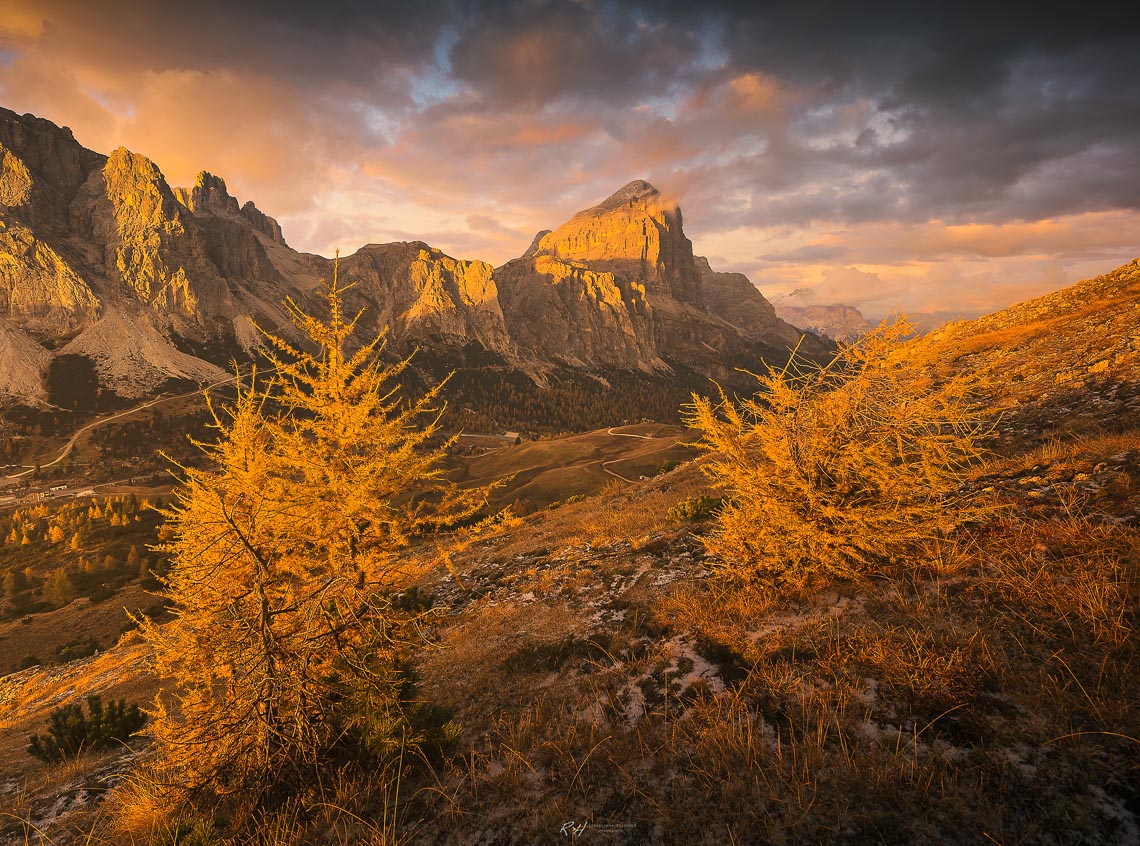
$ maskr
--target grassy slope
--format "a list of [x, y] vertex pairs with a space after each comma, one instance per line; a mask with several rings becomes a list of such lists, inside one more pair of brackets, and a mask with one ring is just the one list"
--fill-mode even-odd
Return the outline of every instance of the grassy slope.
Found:
[[[455, 576], [436, 572], [421, 583], [441, 607], [430, 648], [418, 658], [422, 696], [452, 713], [465, 729], [457, 749], [430, 774], [410, 774], [400, 793], [400, 830], [414, 843], [555, 842], [565, 822], [591, 822], [595, 839], [613, 843], [880, 842], [1125, 843], [1140, 839], [1140, 680], [1136, 632], [1140, 591], [1140, 420], [1137, 321], [1140, 267], [1133, 265], [1059, 294], [939, 333], [915, 347], [953, 369], [989, 370], [1005, 377], [985, 401], [1004, 410], [994, 459], [971, 483], [1004, 497], [1015, 509], [1009, 520], [955, 540], [895, 578], [832, 585], [812, 597], [726, 592], [708, 577], [716, 565], [698, 541], [707, 524], [675, 524], [666, 518], [668, 507], [706, 488], [693, 463], [639, 485], [609, 485], [588, 499], [541, 512], [473, 544], [455, 560]], [[517, 471], [515, 494], [533, 484], [536, 502], [564, 500], [578, 478], [589, 478], [592, 492], [606, 481], [593, 474], [618, 439], [595, 434], [529, 445], [468, 462], [470, 477]], [[56, 679], [26, 674], [7, 678], [0, 700], [10, 739], [43, 717]], [[76, 664], [70, 684], [80, 688], [99, 678], [96, 661], [115, 661], [128, 684], [134, 646]], [[654, 442], [629, 439], [629, 448], [648, 450]]]

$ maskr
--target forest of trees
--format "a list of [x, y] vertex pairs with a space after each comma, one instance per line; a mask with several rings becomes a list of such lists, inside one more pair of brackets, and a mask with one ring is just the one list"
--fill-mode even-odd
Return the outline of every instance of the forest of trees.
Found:
[[6, 615], [15, 616], [62, 607], [78, 596], [104, 599], [128, 581], [140, 579], [157, 588], [155, 578], [165, 571], [165, 556], [148, 548], [158, 540], [162, 518], [148, 499], [131, 494], [104, 497], [93, 497], [61, 503], [46, 501], [0, 514], [0, 601]]
[[445, 427], [454, 430], [494, 433], [506, 430], [517, 431], [531, 436], [568, 434], [649, 420], [659, 422], [679, 422], [681, 406], [689, 400], [691, 394], [708, 395], [715, 387], [708, 379], [691, 374], [668, 378], [621, 370], [609, 371], [592, 376], [565, 370], [551, 373], [546, 386], [540, 386], [518, 371], [496, 368], [458, 371], [444, 390], [449, 404], [443, 420]]

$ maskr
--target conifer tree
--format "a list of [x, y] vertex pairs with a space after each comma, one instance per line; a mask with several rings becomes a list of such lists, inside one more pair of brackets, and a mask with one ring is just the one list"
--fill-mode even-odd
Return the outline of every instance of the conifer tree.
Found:
[[903, 319], [884, 323], [854, 344], [842, 346], [831, 362], [823, 366], [793, 358], [785, 369], [758, 376], [759, 394], [735, 403], [721, 393], [719, 403], [694, 395], [687, 422], [704, 433], [702, 445], [713, 453], [702, 469], [729, 495], [715, 531], [704, 541], [719, 558], [721, 575], [738, 582], [764, 581], [804, 586], [821, 577], [859, 579], [910, 560], [928, 543], [960, 523], [988, 518], [996, 509], [961, 486], [971, 468], [983, 457], [983, 439], [992, 427], [970, 401], [975, 385], [963, 378], [939, 381], [905, 343], [912, 325]]
[[76, 598], [76, 590], [66, 571], [63, 567], [58, 567], [49, 574], [43, 587], [43, 599], [55, 608], [63, 607]]
[[[185, 468], [175, 504], [166, 513], [172, 538], [160, 548], [172, 558], [165, 591], [174, 605], [174, 620], [163, 626], [140, 620], [144, 634], [154, 646], [158, 673], [176, 681], [175, 708], [157, 700], [152, 728], [159, 752], [158, 771], [169, 786], [187, 795], [207, 789], [214, 795], [236, 792], [255, 799], [281, 786], [302, 782], [347, 745], [383, 748], [386, 733], [402, 732], [394, 667], [397, 621], [389, 598], [407, 577], [398, 566], [398, 553], [412, 535], [470, 517], [485, 501], [485, 491], [455, 491], [438, 464], [450, 441], [434, 446], [439, 388], [410, 403], [398, 396], [396, 380], [409, 364], [383, 365], [379, 338], [352, 351], [350, 340], [361, 314], [346, 320], [335, 264], [333, 280], [322, 290], [330, 311], [323, 321], [287, 300], [294, 322], [316, 349], [311, 353], [268, 333], [273, 379], [250, 377], [229, 407], [211, 406], [218, 437], [213, 444], [198, 443], [217, 470]], [[353, 700], [387, 703], [388, 721], [379, 721], [353, 708]]]

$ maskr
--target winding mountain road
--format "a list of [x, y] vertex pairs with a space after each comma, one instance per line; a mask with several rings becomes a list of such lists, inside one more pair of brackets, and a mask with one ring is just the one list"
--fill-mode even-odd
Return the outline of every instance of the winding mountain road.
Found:
[[162, 403], [197, 395], [214, 388], [235, 382], [243, 374], [239, 373], [205, 386], [183, 393], [169, 396], [163, 395], [123, 411], [92, 421], [74, 432], [53, 460], [35, 465], [22, 465], [25, 469], [20, 472], [6, 476], [5, 479], [16, 479], [34, 472], [37, 466], [42, 469], [54, 466], [64, 460], [74, 448], [80, 437], [93, 429], [117, 419], [129, 416], [139, 411]]
[[[671, 439], [671, 442], [656, 450], [642, 455], [650, 455], [670, 448], [676, 444], [676, 439], [670, 436], [650, 436], [631, 433], [617, 432], [613, 431], [616, 427], [609, 427], [606, 433], [612, 436], [638, 438], [636, 439], [650, 440]], [[622, 457], [624, 458], [613, 459], [600, 462], [599, 466], [602, 471], [607, 474], [628, 483], [634, 483], [638, 480], [631, 479], [609, 469], [606, 465], [625, 460], [629, 457]]]

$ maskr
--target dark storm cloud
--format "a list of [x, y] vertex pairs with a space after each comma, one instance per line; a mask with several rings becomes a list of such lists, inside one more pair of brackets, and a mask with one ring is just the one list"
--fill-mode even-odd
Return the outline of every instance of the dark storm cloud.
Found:
[[655, 11], [632, 4], [546, 0], [539, 2], [470, 4], [459, 18], [458, 36], [449, 56], [454, 75], [482, 93], [490, 102], [540, 105], [563, 99], [629, 103], [644, 97], [667, 93], [673, 86], [693, 77], [692, 64], [701, 57], [701, 21], [677, 22]]
[[286, 78], [301, 86], [366, 86], [376, 83], [392, 65], [417, 64], [430, 59], [442, 22], [438, 15], [424, 14], [425, 4], [412, 2], [367, 3], [330, 0], [322, 3], [214, 0], [183, 3], [124, 0], [99, 4], [78, 0], [45, 0], [34, 5], [45, 24], [45, 47], [59, 40], [79, 59], [98, 56], [109, 66], [142, 71], [224, 69]]
[[[1025, 11], [996, 4], [793, 4], [720, 6], [720, 13], [733, 20], [724, 40], [732, 67], [758, 69], [797, 85], [818, 88], [825, 103], [838, 108], [864, 99], [873, 105], [855, 138], [828, 150], [813, 150], [802, 142], [786, 148], [783, 162], [798, 174], [810, 169], [834, 179], [836, 170], [857, 173], [877, 169], [889, 175], [900, 198], [892, 203], [874, 201], [883, 184], [873, 180], [864, 188], [845, 186], [840, 172], [830, 219], [854, 221], [909, 215], [939, 216], [954, 220], [975, 216], [1038, 217], [1140, 204], [1140, 14], [1121, 5], [1076, 7], [1069, 3], [1040, 3]], [[818, 192], [808, 191], [801, 203], [759, 203], [755, 220], [806, 220], [829, 215], [819, 207]], [[875, 122], [895, 126], [895, 141], [876, 130]], [[802, 117], [800, 128], [811, 133], [812, 114]]]

